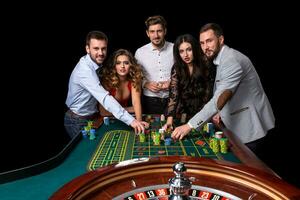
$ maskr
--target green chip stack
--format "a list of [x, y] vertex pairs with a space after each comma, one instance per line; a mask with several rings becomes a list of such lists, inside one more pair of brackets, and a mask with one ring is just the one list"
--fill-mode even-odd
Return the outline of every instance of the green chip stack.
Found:
[[219, 140], [216, 138], [215, 138], [210, 139], [212, 140], [212, 149], [214, 153], [218, 153], [220, 151], [219, 144]]
[[221, 138], [220, 141], [220, 147], [221, 153], [225, 154], [226, 153], [228, 152], [228, 138]]
[[150, 133], [153, 135], [151, 135], [153, 140], [154, 145], [160, 145], [160, 138], [161, 136], [159, 132], [154, 132]]
[[209, 141], [209, 145], [212, 150], [213, 148], [213, 138], [210, 138]]
[[145, 133], [140, 133], [139, 135], [139, 139], [141, 143], [144, 143], [146, 139]]

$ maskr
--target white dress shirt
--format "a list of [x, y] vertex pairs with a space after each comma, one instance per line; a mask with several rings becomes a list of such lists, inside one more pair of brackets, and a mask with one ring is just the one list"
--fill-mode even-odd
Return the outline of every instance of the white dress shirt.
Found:
[[[146, 81], [153, 81], [157, 82], [164, 81], [169, 81], [171, 74], [171, 69], [174, 63], [173, 54], [173, 43], [165, 41], [164, 46], [160, 49], [155, 49], [151, 43], [145, 45], [139, 48], [135, 53], [135, 57], [142, 68], [145, 78], [143, 81], [143, 86]], [[168, 90], [161, 91], [157, 93], [152, 92], [146, 88], [144, 88], [143, 92], [145, 96], [153, 97], [166, 98], [170, 95]]]

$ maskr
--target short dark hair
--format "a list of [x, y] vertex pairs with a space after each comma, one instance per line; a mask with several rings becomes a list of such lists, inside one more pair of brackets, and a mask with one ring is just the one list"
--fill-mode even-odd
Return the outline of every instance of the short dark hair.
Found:
[[86, 45], [88, 45], [89, 47], [90, 41], [91, 39], [104, 40], [107, 42], [108, 42], [108, 38], [105, 33], [104, 33], [100, 31], [91, 31], [87, 34], [86, 39]]
[[153, 16], [152, 16], [148, 18], [145, 22], [145, 23], [147, 30], [148, 30], [151, 25], [161, 24], [165, 30], [167, 26], [167, 23], [163, 16], [157, 15]]
[[224, 35], [223, 32], [222, 28], [220, 27], [221, 26], [215, 23], [209, 23], [205, 24], [204, 26], [202, 26], [200, 30], [200, 34], [209, 30], [213, 30], [216, 36], [219, 37], [223, 35]]

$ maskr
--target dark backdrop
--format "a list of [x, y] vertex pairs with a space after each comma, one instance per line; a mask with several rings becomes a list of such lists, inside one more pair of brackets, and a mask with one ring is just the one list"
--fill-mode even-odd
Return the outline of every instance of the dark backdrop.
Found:
[[[168, 23], [167, 40], [173, 42], [179, 34], [190, 33], [198, 39], [198, 32], [201, 26], [209, 22], [217, 22], [223, 27], [225, 35], [225, 43], [249, 56], [255, 66], [275, 113], [276, 121], [276, 130], [269, 136], [263, 160], [273, 168], [278, 174], [291, 183], [300, 185], [297, 178], [299, 165], [295, 164], [299, 153], [297, 136], [299, 132], [296, 125], [299, 118], [291, 116], [298, 112], [295, 86], [297, 78], [295, 72], [297, 66], [292, 48], [296, 42], [293, 23], [296, 19], [292, 7], [277, 5], [265, 8], [260, 5], [248, 4], [244, 2], [233, 6], [223, 5], [200, 4], [188, 3], [176, 6], [147, 5], [147, 2], [135, 5], [138, 8], [132, 8], [127, 5], [120, 5], [117, 1], [115, 5], [82, 5], [76, 9], [67, 7], [44, 5], [37, 9], [20, 12], [12, 11], [10, 15], [5, 17], [2, 41], [3, 54], [2, 61], [2, 112], [4, 116], [2, 120], [1, 155], [3, 161], [0, 167], [1, 171], [15, 169], [45, 160], [57, 154], [66, 144], [69, 140], [63, 126], [63, 117], [66, 108], [64, 104], [67, 92], [68, 79], [72, 70], [81, 56], [85, 55], [84, 42], [86, 34], [92, 30], [101, 30], [109, 36], [109, 53], [119, 48], [126, 48], [134, 53], [137, 48], [149, 42], [146, 36], [144, 22], [148, 16], [159, 14], [164, 16]], [[13, 15], [15, 19], [7, 19]]]

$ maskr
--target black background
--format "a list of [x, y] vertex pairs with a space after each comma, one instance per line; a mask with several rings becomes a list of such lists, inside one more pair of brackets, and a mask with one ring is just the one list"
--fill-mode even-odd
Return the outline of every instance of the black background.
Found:
[[114, 6], [102, 3], [92, 4], [87, 3], [80, 5], [75, 9], [74, 5], [67, 7], [60, 5], [35, 5], [35, 9], [11, 10], [10, 14], [3, 17], [4, 21], [2, 32], [2, 79], [2, 96], [1, 101], [2, 109], [1, 154], [2, 161], [0, 167], [1, 171], [11, 170], [39, 162], [49, 158], [57, 154], [69, 140], [63, 126], [63, 120], [68, 81], [71, 72], [81, 56], [85, 54], [84, 42], [86, 34], [92, 30], [101, 30], [109, 36], [109, 53], [119, 48], [125, 48], [134, 53], [137, 48], [149, 42], [146, 36], [144, 22], [148, 16], [159, 14], [164, 16], [168, 23], [167, 40], [173, 42], [179, 34], [190, 33], [198, 39], [198, 33], [201, 26], [209, 22], [219, 23], [224, 29], [226, 44], [246, 54], [254, 64], [273, 108], [276, 119], [276, 129], [268, 138], [263, 160], [285, 180], [293, 184], [300, 186], [297, 160], [299, 151], [298, 111], [297, 88], [297, 76], [296, 71], [299, 65], [293, 49], [297, 47], [297, 35], [295, 30], [297, 17], [292, 5], [271, 5], [263, 8], [260, 4], [241, 2], [234, 5], [222, 5], [218, 3], [189, 2], [185, 1], [178, 5], [170, 5], [162, 6], [156, 2], [143, 2], [139, 3], [134, 5], [115, 2]]

